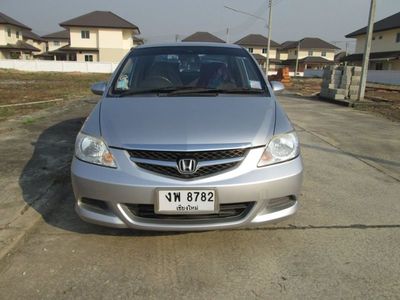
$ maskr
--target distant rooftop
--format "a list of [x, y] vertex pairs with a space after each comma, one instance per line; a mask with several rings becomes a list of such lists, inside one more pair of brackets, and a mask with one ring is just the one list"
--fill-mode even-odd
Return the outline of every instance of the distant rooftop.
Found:
[[208, 42], [221, 43], [225, 43], [225, 41], [208, 32], [197, 32], [183, 39], [182, 42]]
[[131, 29], [136, 30], [140, 32], [137, 26], [124, 19], [110, 11], [94, 11], [87, 14], [68, 20], [64, 22], [60, 23], [60, 26], [65, 27], [91, 27], [110, 28], [127, 29]]
[[40, 49], [37, 48], [23, 41], [19, 40], [15, 43], [17, 44], [9, 44], [0, 46], [0, 49], [13, 50], [23, 51], [32, 52], [40, 52]]
[[[244, 46], [255, 46], [266, 47], [268, 42], [268, 38], [260, 34], [250, 34], [237, 41], [234, 43], [236, 44]], [[271, 41], [270, 46], [274, 48], [276, 48], [280, 46], [279, 44], [272, 40]]]
[[48, 39], [66, 40], [69, 40], [69, 31], [67, 30], [63, 30], [61, 31], [55, 32], [42, 36], [42, 38], [47, 40]]
[[31, 28], [8, 16], [0, 12], [0, 24], [8, 24], [25, 29], [30, 30], [31, 30]]
[[281, 48], [279, 49], [283, 50], [287, 50], [290, 49], [297, 48], [299, 43], [301, 48], [310, 49], [330, 49], [334, 50], [341, 49], [334, 45], [327, 42], [319, 38], [306, 37], [298, 41], [294, 41], [292, 42], [288, 41], [282, 44]]
[[[388, 30], [393, 29], [400, 28], [400, 12], [397, 13], [381, 20], [375, 23], [374, 24], [373, 32], [379, 32]], [[367, 26], [357, 30], [353, 32], [348, 34], [344, 37], [349, 38], [355, 37], [359, 35], [366, 34], [367, 30]]]
[[22, 31], [22, 34], [23, 38], [30, 39], [41, 42], [45, 40], [44, 39], [40, 37], [40, 36], [29, 30], [26, 30], [26, 29]]

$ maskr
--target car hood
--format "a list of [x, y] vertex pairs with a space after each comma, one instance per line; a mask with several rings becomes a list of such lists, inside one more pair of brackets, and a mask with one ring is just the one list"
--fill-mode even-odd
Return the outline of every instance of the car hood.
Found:
[[242, 146], [251, 147], [265, 145], [273, 134], [275, 119], [275, 101], [271, 98], [248, 96], [219, 96], [215, 97], [144, 97], [106, 98], [102, 100], [100, 118], [101, 134], [109, 146], [129, 149], [188, 150], [238, 147]]

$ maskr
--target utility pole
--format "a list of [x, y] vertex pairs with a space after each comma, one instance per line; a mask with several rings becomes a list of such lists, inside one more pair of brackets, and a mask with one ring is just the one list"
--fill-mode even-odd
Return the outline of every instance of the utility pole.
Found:
[[368, 72], [369, 60], [373, 31], [373, 27], [375, 14], [376, 4], [376, 0], [371, 0], [369, 16], [365, 46], [364, 54], [363, 59], [362, 69], [360, 85], [358, 97], [359, 102], [360, 101], [364, 100], [367, 77]]
[[226, 43], [229, 43], [229, 27], [227, 27], [226, 32]]
[[294, 77], [297, 77], [298, 70], [299, 58], [300, 50], [300, 46], [301, 40], [299, 40], [298, 43], [297, 48], [296, 63], [295, 68], [295, 72]]
[[177, 33], [175, 36], [175, 42], [178, 42], [179, 36]]
[[266, 65], [266, 75], [268, 78], [269, 66], [269, 60], [270, 48], [270, 44], [272, 33], [272, 0], [269, 0], [269, 10], [268, 27], [268, 35], [267, 48]]

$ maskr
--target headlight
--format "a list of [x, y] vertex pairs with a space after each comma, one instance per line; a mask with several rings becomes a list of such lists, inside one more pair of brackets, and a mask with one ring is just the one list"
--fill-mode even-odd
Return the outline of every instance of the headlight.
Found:
[[299, 141], [296, 133], [293, 132], [277, 135], [272, 138], [265, 150], [257, 166], [260, 167], [277, 163], [289, 160], [299, 155]]
[[75, 149], [75, 154], [78, 159], [91, 163], [109, 167], [116, 168], [116, 164], [113, 156], [109, 150], [107, 146], [103, 140], [98, 138], [81, 133], [79, 133], [76, 140]]

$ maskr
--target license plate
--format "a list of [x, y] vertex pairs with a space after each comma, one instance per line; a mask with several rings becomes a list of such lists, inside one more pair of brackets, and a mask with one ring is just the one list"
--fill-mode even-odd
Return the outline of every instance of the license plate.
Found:
[[217, 205], [216, 194], [214, 190], [158, 190], [158, 198], [156, 202], [155, 209], [155, 213], [164, 214], [201, 214], [212, 213], [217, 212]]

